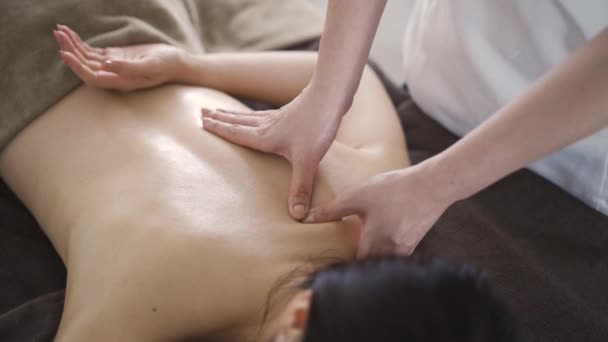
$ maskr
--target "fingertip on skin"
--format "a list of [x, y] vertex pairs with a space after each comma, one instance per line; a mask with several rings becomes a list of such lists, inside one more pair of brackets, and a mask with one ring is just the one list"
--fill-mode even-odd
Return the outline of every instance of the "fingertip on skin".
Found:
[[224, 109], [220, 108], [216, 108], [215, 111], [224, 113], [228, 113], [229, 112]]
[[201, 127], [205, 130], [208, 130], [213, 123], [212, 119], [205, 117], [203, 117], [202, 120], [203, 127]]
[[303, 223], [310, 224], [316, 223], [315, 218], [316, 220], [315, 214], [312, 210], [302, 221]]
[[413, 250], [405, 249], [398, 249], [397, 251], [396, 249], [396, 254], [406, 257], [408, 257], [412, 255], [413, 254]]
[[216, 108], [211, 110], [209, 110], [209, 114], [212, 115], [230, 114], [233, 115], [233, 114], [226, 110], [221, 108]]
[[307, 209], [305, 205], [301, 204], [295, 204], [291, 206], [291, 215], [294, 219], [298, 220], [302, 220], [306, 218], [307, 214]]
[[321, 215], [319, 210], [315, 208], [312, 208], [308, 213], [308, 214], [303, 220], [304, 223], [319, 223], [318, 219], [319, 220], [321, 216]]
[[402, 243], [404, 244], [398, 244], [395, 250], [395, 253], [399, 255], [406, 256], [411, 256], [415, 250], [416, 246], [416, 245]]
[[220, 122], [229, 123], [229, 122], [224, 119], [223, 120], [222, 114], [226, 112], [216, 109], [203, 108], [202, 111], [203, 116], [207, 118], [220, 121]]

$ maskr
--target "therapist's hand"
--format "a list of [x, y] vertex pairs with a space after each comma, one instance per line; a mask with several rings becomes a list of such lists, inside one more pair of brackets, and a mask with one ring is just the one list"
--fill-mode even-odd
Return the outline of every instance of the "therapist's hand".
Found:
[[304, 222], [309, 223], [319, 223], [339, 220], [346, 216], [357, 215], [363, 220], [364, 226], [359, 240], [358, 257], [364, 257], [372, 255], [400, 254], [410, 255], [440, 216], [453, 202], [437, 194], [438, 186], [429, 173], [425, 171], [424, 167], [413, 166], [406, 169], [386, 173], [375, 176], [365, 183], [354, 187], [338, 195], [333, 201], [313, 209]]
[[231, 142], [257, 150], [282, 156], [292, 164], [292, 176], [288, 199], [289, 211], [292, 217], [297, 220], [303, 219], [307, 214], [310, 206], [314, 177], [320, 162], [335, 139], [343, 114], [348, 109], [346, 105], [334, 104], [335, 101], [326, 98], [320, 94], [316, 94], [312, 87], [308, 87], [296, 98], [292, 102], [277, 110], [254, 112], [236, 112], [221, 110], [213, 110], [203, 109], [203, 128]]
[[58, 25], [53, 34], [61, 49], [60, 54], [62, 59], [79, 78], [88, 85], [100, 88], [119, 90], [125, 92], [157, 86], [170, 81], [177, 75], [182, 65], [184, 54], [184, 50], [165, 44], [149, 44], [120, 47], [94, 48], [82, 41], [78, 34], [66, 26]]
[[314, 177], [319, 163], [335, 138], [342, 116], [349, 108], [359, 84], [372, 42], [385, 5], [386, 0], [335, 0], [329, 2], [323, 35], [320, 44], [318, 61], [309, 86], [296, 99], [279, 110], [247, 113], [236, 113], [204, 110], [203, 114], [204, 120], [204, 128], [232, 142], [258, 150], [283, 156], [292, 164], [292, 176], [288, 202], [290, 215], [299, 221], [305, 217], [309, 209]]

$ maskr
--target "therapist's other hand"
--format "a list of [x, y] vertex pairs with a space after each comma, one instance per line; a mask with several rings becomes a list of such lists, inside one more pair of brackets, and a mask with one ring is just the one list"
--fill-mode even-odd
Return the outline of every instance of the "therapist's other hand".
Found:
[[297, 220], [301, 220], [307, 215], [310, 205], [315, 174], [319, 164], [334, 140], [344, 112], [347, 110], [343, 107], [334, 106], [322, 96], [315, 95], [308, 87], [296, 98], [292, 102], [277, 110], [241, 113], [232, 111], [203, 109], [203, 128], [233, 143], [264, 152], [276, 154], [285, 158], [292, 164], [292, 175], [288, 201], [290, 215]]
[[61, 49], [60, 54], [62, 59], [79, 78], [88, 85], [100, 88], [119, 90], [124, 92], [153, 87], [168, 82], [176, 75], [181, 64], [184, 51], [175, 47], [164, 44], [149, 44], [120, 47], [94, 48], [82, 41], [78, 34], [66, 26], [58, 24], [53, 33]]
[[333, 201], [312, 209], [304, 223], [318, 223], [336, 221], [351, 215], [358, 215], [364, 223], [358, 246], [358, 257], [363, 258], [372, 255], [401, 254], [410, 255], [440, 216], [452, 202], [437, 195], [437, 185], [421, 167], [413, 166], [406, 169], [386, 173], [375, 176], [365, 183], [354, 187], [338, 195]]

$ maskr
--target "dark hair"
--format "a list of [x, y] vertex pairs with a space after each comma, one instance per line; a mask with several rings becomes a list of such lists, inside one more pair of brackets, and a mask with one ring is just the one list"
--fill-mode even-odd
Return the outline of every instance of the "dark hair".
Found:
[[495, 295], [486, 276], [465, 265], [456, 265], [437, 260], [421, 263], [402, 257], [385, 257], [363, 261], [335, 264], [315, 273], [302, 287], [314, 290], [306, 331], [303, 342], [372, 342], [448, 342], [507, 342], [519, 341], [515, 321], [505, 303]]

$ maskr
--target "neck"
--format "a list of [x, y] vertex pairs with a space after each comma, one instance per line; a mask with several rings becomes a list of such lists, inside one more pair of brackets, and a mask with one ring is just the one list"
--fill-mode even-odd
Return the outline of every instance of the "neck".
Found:
[[264, 321], [258, 331], [257, 336], [255, 339], [256, 342], [271, 342], [279, 330], [287, 313], [286, 312], [291, 301], [301, 290], [300, 286], [309, 275], [311, 270], [306, 267], [306, 270], [303, 269], [296, 273], [288, 275], [284, 283], [280, 284], [269, 294], [268, 305], [265, 315]]

